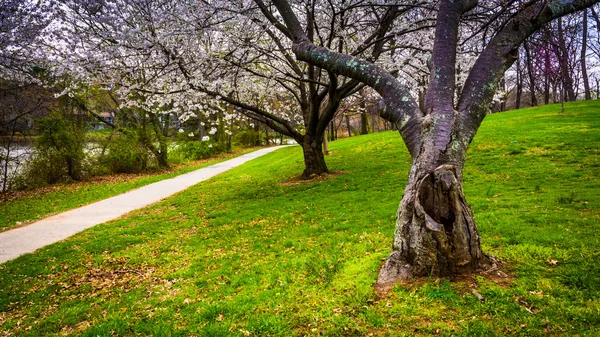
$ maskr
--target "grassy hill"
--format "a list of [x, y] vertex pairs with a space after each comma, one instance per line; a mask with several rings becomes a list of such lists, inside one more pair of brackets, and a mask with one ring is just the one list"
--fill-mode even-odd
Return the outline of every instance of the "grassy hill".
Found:
[[[294, 179], [303, 169], [299, 147], [289, 147], [253, 161], [132, 215], [88, 230], [69, 239], [0, 266], [0, 336], [247, 336], [342, 335], [409, 336], [599, 335], [600, 331], [600, 193], [600, 105], [597, 101], [568, 104], [564, 115], [556, 105], [489, 115], [471, 146], [465, 170], [465, 193], [474, 210], [485, 251], [505, 260], [506, 278], [481, 275], [453, 280], [426, 278], [399, 285], [380, 298], [373, 288], [379, 266], [390, 251], [396, 212], [409, 168], [409, 158], [398, 134], [390, 131], [331, 142], [332, 154], [327, 159], [329, 168], [339, 172], [327, 179], [307, 183]], [[471, 293], [473, 288], [484, 297], [483, 303]]]

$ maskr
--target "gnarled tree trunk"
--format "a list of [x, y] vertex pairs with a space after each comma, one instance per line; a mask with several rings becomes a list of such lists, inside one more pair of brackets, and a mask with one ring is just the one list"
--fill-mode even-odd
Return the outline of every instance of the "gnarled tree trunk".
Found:
[[[393, 250], [386, 260], [381, 270], [377, 281], [379, 285], [392, 284], [416, 276], [436, 275], [441, 276], [466, 273], [489, 267], [490, 260], [481, 250], [479, 235], [476, 228], [473, 213], [463, 194], [462, 169], [464, 162], [464, 156], [444, 150], [438, 153], [435, 157], [444, 158], [433, 165], [422, 158], [427, 158], [427, 155], [422, 155], [413, 162], [404, 194], [399, 207], [393, 245]], [[448, 145], [453, 146], [454, 141]]]

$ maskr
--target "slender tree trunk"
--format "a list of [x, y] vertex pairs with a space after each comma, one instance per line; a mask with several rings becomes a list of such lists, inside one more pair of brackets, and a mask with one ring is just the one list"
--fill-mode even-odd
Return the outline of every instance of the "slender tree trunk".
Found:
[[369, 132], [369, 126], [367, 112], [365, 106], [364, 108], [364, 104], [361, 104], [361, 108], [362, 106], [360, 117], [361, 115], [361, 130], [360, 134], [363, 135], [368, 134]]
[[360, 114], [361, 126], [360, 135], [364, 135], [369, 133], [369, 124], [367, 110], [366, 101], [367, 103], [367, 96], [365, 92], [365, 89], [361, 89], [360, 92], [361, 101], [360, 104]]
[[[506, 81], [505, 76], [502, 76], [502, 78], [500, 82], [500, 86], [501, 90], [506, 91]], [[507, 98], [506, 95], [500, 104], [500, 110], [501, 112], [506, 110], [506, 102]]]
[[9, 141], [6, 147], [6, 151], [5, 155], [3, 159], [3, 163], [2, 182], [2, 194], [3, 194], [7, 191], [8, 187], [8, 174], [9, 166], [11, 158], [10, 156], [11, 154], [11, 143], [12, 137], [10, 137]]
[[588, 21], [588, 11], [584, 9], [583, 23], [582, 21], [583, 28], [582, 35], [581, 58], [582, 79], [584, 84], [585, 96], [585, 100], [591, 100], [591, 93], [588, 75], [587, 72], [586, 56], [587, 50]]
[[348, 132], [348, 137], [351, 137], [352, 135], [351, 125], [350, 123], [349, 116], [347, 113], [345, 116], [346, 124]]
[[152, 113], [149, 113], [150, 122], [155, 135], [158, 142], [158, 148], [154, 145], [152, 140], [145, 136], [145, 144], [148, 149], [152, 152], [156, 159], [159, 167], [164, 168], [169, 168], [168, 159], [168, 148], [167, 139], [163, 133], [160, 121], [156, 114]]
[[[560, 52], [560, 57], [559, 59], [561, 67], [562, 75], [562, 88], [567, 101], [575, 101], [576, 97], [573, 84], [573, 80], [571, 72], [569, 70], [569, 57], [564, 36], [564, 32], [562, 24], [562, 18], [558, 18], [558, 40]], [[565, 101], [565, 98], [560, 99]]]
[[537, 106], [538, 104], [536, 94], [535, 75], [534, 77], [533, 61], [528, 43], [526, 43], [528, 42], [524, 43], [524, 47], [526, 54], [527, 69], [528, 73], [529, 81], [529, 86], [531, 98], [531, 106]]
[[269, 128], [265, 126], [265, 141], [267, 146], [270, 145], [271, 141], [270, 142]]
[[10, 163], [12, 159], [11, 154], [12, 145], [16, 132], [17, 119], [16, 118], [12, 125], [10, 138], [9, 137], [5, 147], [6, 151], [4, 158], [2, 177], [3, 181], [2, 182], [2, 195], [8, 190], [9, 186], [9, 169]]
[[323, 150], [323, 139], [322, 135], [316, 136], [311, 135], [307, 133], [303, 138], [302, 145], [304, 157], [305, 168], [303, 173], [303, 177], [310, 178], [316, 175], [320, 175], [329, 172], [325, 162]]
[[561, 106], [561, 113], [564, 113], [565, 111], [564, 106], [565, 106], [564, 104], [567, 97], [565, 93], [565, 91], [564, 82], [561, 82], [560, 92]]
[[519, 109], [520, 108], [522, 92], [523, 83], [521, 66], [520, 57], [518, 57], [516, 61], [516, 92], [515, 109]]
[[331, 141], [335, 140], [335, 123], [333, 119], [332, 120], [329, 125], [329, 129], [328, 127], [330, 133], [329, 138]]
[[255, 122], [254, 125], [254, 131], [255, 131], [257, 136], [255, 142], [254, 146], [259, 146], [261, 145], [260, 134], [260, 124], [259, 122]]
[[551, 65], [550, 58], [550, 52], [548, 46], [544, 47], [544, 104], [549, 104], [550, 98], [550, 65]]

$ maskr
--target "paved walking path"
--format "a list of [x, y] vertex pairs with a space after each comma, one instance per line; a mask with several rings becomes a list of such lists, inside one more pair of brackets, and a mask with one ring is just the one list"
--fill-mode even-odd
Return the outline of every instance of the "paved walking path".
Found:
[[277, 146], [259, 150], [207, 167], [169, 179], [160, 181], [128, 192], [69, 211], [52, 216], [29, 225], [0, 233], [0, 264], [24, 254], [32, 252], [42, 247], [64, 239], [83, 230], [119, 217], [131, 211], [147, 206], [196, 184], [256, 158], [285, 146]]

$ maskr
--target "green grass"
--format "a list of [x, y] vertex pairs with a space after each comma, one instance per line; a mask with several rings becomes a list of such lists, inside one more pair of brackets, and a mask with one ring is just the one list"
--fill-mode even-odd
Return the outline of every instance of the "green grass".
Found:
[[[432, 278], [393, 288], [385, 297], [379, 298], [373, 288], [379, 266], [390, 250], [395, 214], [409, 167], [409, 159], [397, 133], [387, 132], [331, 142], [332, 155], [327, 158], [329, 167], [346, 173], [312, 184], [285, 183], [303, 170], [300, 148], [286, 148], [250, 162], [130, 216], [104, 224], [0, 266], [0, 332], [0, 336], [293, 336], [297, 335], [466, 336], [597, 336], [600, 332], [600, 237], [597, 233], [600, 216], [599, 178], [600, 153], [600, 106], [596, 101], [568, 104], [564, 115], [556, 105], [488, 116], [471, 148], [465, 171], [465, 194], [474, 209], [485, 251], [505, 260], [511, 279], [498, 280], [476, 277], [452, 281]], [[470, 291], [474, 287], [486, 300], [481, 303]]]
[[60, 184], [29, 191], [14, 193], [13, 198], [4, 201], [0, 195], [0, 232], [61, 212], [126, 192], [133, 189], [195, 170], [252, 151], [251, 149], [234, 151], [230, 154], [207, 160], [203, 160], [177, 166], [167, 171], [152, 172], [145, 174], [127, 174], [97, 177], [89, 181], [69, 184]]

